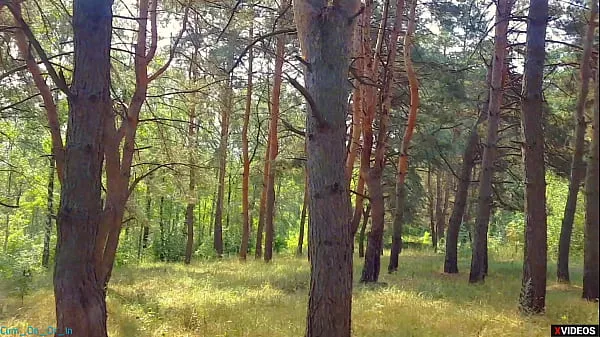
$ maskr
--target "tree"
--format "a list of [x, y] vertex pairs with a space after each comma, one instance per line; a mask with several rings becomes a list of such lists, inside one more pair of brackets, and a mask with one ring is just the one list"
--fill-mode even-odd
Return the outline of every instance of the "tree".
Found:
[[[383, 84], [380, 91], [376, 92], [372, 86], [367, 87], [364, 94], [363, 131], [363, 149], [361, 155], [361, 174], [364, 178], [368, 188], [370, 197], [372, 225], [369, 233], [364, 265], [361, 277], [362, 283], [377, 282], [380, 270], [380, 259], [383, 249], [383, 234], [385, 209], [382, 184], [382, 178], [385, 161], [391, 103], [391, 89], [393, 82], [393, 65], [395, 60], [397, 41], [401, 30], [404, 1], [398, 0], [396, 4], [395, 17], [392, 30], [389, 36], [389, 48], [387, 58], [381, 74]], [[380, 68], [379, 64], [383, 58], [382, 54], [389, 9], [389, 1], [383, 9], [383, 15], [371, 63], [366, 65], [364, 73], [369, 75], [373, 83], [377, 83]], [[379, 126], [373, 166], [371, 166], [371, 151], [373, 144], [373, 123], [375, 115], [375, 110], [378, 110]], [[363, 58], [370, 55], [370, 44], [364, 44]], [[368, 30], [363, 28], [363, 34], [368, 35]], [[363, 38], [363, 44], [368, 42], [369, 38]]]
[[521, 107], [521, 123], [524, 142], [522, 146], [525, 177], [525, 239], [522, 286], [519, 303], [519, 308], [522, 313], [542, 313], [545, 309], [547, 257], [546, 188], [545, 175], [543, 119], [543, 82], [545, 55], [545, 40], [548, 17], [548, 0], [531, 0], [528, 17], [526, 49]]
[[106, 279], [103, 261], [96, 251], [96, 246], [104, 246], [97, 230], [104, 226], [101, 193], [102, 166], [105, 149], [103, 134], [112, 113], [112, 101], [110, 95], [110, 46], [112, 26], [112, 1], [99, 0], [91, 1], [78, 1], [74, 2], [73, 20], [75, 63], [75, 70], [68, 98], [70, 116], [67, 134], [64, 169], [58, 218], [58, 235], [54, 281], [57, 321], [57, 328], [63, 331], [68, 327], [85, 336], [102, 337], [107, 336], [106, 323]]
[[487, 272], [487, 243], [488, 227], [492, 204], [492, 181], [494, 170], [494, 162], [496, 158], [498, 135], [498, 127], [500, 119], [500, 107], [502, 100], [503, 78], [507, 46], [507, 33], [510, 15], [514, 0], [500, 0], [497, 2], [494, 47], [494, 54], [492, 64], [492, 73], [490, 83], [490, 101], [488, 109], [488, 126], [482, 162], [482, 169], [479, 187], [479, 196], [477, 214], [473, 241], [473, 250], [469, 282], [474, 283], [483, 281]]
[[351, 331], [352, 273], [352, 242], [349, 211], [350, 205], [345, 168], [346, 151], [345, 144], [346, 129], [345, 124], [348, 94], [347, 78], [354, 22], [360, 3], [355, 0], [345, 0], [330, 2], [323, 0], [297, 0], [294, 4], [294, 15], [303, 58], [306, 63], [304, 74], [306, 86], [304, 95], [308, 103], [307, 140], [310, 222], [309, 231], [311, 274], [307, 320], [306, 337], [350, 337]]
[[574, 217], [577, 205], [577, 197], [579, 193], [581, 183], [585, 175], [585, 165], [583, 159], [585, 143], [585, 133], [586, 129], [585, 112], [585, 106], [589, 90], [589, 83], [591, 75], [591, 59], [594, 40], [598, 7], [596, 0], [591, 0], [591, 10], [583, 47], [583, 53], [580, 64], [580, 88], [574, 117], [576, 122], [574, 148], [571, 166], [569, 185], [569, 190], [565, 207], [561, 229], [558, 254], [557, 269], [557, 278], [559, 282], [569, 282], [569, 261], [570, 245], [573, 228]]
[[196, 198], [195, 194], [196, 182], [196, 175], [195, 168], [194, 153], [197, 149], [195, 138], [196, 105], [195, 100], [192, 100], [189, 112], [188, 135], [188, 144], [190, 165], [189, 170], [189, 200], [186, 207], [186, 214], [185, 216], [187, 237], [184, 261], [185, 264], [190, 264], [193, 251], [194, 235], [194, 209], [196, 205]]
[[[458, 256], [457, 252], [458, 246], [458, 237], [461, 223], [468, 223], [464, 218], [468, 218], [468, 210], [467, 208], [469, 196], [469, 189], [473, 173], [478, 150], [478, 146], [480, 138], [478, 131], [478, 127], [487, 117], [490, 90], [488, 89], [487, 97], [479, 111], [477, 120], [470, 129], [469, 134], [462, 158], [462, 164], [458, 178], [458, 183], [454, 198], [454, 206], [450, 216], [446, 238], [444, 273], [458, 273]], [[492, 74], [492, 68], [488, 67], [486, 78], [489, 87]]]
[[457, 252], [459, 229], [465, 215], [469, 188], [471, 181], [471, 177], [477, 152], [477, 146], [479, 142], [479, 135], [477, 131], [478, 126], [484, 118], [486, 114], [480, 113], [478, 119], [471, 129], [469, 135], [462, 159], [462, 164], [458, 183], [454, 198], [454, 206], [449, 220], [448, 229], [446, 235], [446, 240], [444, 270], [445, 273], [458, 273], [458, 256]]
[[227, 159], [230, 119], [233, 101], [233, 94], [231, 86], [231, 76], [227, 74], [226, 86], [222, 89], [220, 121], [220, 137], [218, 153], [219, 166], [218, 169], [218, 185], [215, 212], [213, 246], [218, 256], [222, 258], [223, 252], [223, 205], [225, 189], [225, 177], [227, 166]]
[[[239, 255], [241, 260], [246, 260], [251, 226], [249, 212], [249, 189], [250, 167], [249, 149], [248, 132], [251, 110], [253, 86], [253, 63], [254, 57], [253, 48], [250, 48], [248, 52], [248, 61], [246, 98], [242, 131], [242, 158], [243, 162], [242, 185], [242, 236]], [[249, 36], [252, 40], [254, 34], [253, 23], [250, 25]]]
[[48, 176], [47, 197], [47, 211], [45, 228], [44, 233], [44, 240], [42, 258], [42, 266], [46, 268], [50, 267], [49, 266], [50, 248], [50, 242], [52, 231], [52, 223], [54, 216], [54, 180], [56, 172], [55, 167], [55, 161], [51, 155], [49, 158], [50, 163]]
[[307, 210], [309, 194], [308, 189], [308, 176], [305, 169], [304, 190], [302, 208], [300, 218], [300, 224], [296, 256], [303, 256], [303, 246], [304, 240], [305, 226], [307, 214]]
[[[143, 1], [139, 3], [138, 27], [134, 54], [135, 88], [129, 104], [121, 103], [122, 111], [115, 112], [110, 92], [111, 78], [110, 45], [112, 33], [112, 1], [95, 0], [74, 2], [73, 28], [75, 70], [70, 88], [63, 77], [59, 75], [21, 14], [19, 5], [11, 2], [8, 6], [17, 24], [41, 60], [54, 83], [67, 98], [69, 109], [66, 147], [62, 143], [56, 110], [50, 104], [46, 108], [57, 172], [62, 188], [57, 223], [58, 232], [54, 286], [58, 329], [72, 328], [87, 336], [106, 336], [106, 313], [105, 290], [111, 276], [127, 201], [135, 186], [154, 169], [130, 181], [139, 117], [147, 92], [149, 83], [161, 76], [169, 67], [172, 57], [165, 62], [152, 74], [148, 74], [148, 67], [157, 50], [157, 1]], [[34, 78], [39, 75], [29, 51], [27, 68]], [[184, 10], [184, 26], [176, 39], [176, 45], [185, 30], [187, 10]], [[106, 173], [106, 188], [103, 196], [102, 179], [103, 167]], [[36, 81], [39, 92], [47, 91], [42, 82]], [[116, 120], [117, 116], [124, 116], [119, 125]], [[148, 21], [151, 33], [148, 44]], [[20, 47], [21, 54], [27, 51]]]
[[[276, 165], [275, 161], [278, 154], [278, 128], [282, 79], [282, 73], [284, 60], [285, 44], [285, 35], [278, 35], [276, 39], [275, 67], [271, 99], [271, 109], [270, 114], [268, 150], [267, 181], [265, 185], [266, 193], [265, 218], [265, 246], [264, 259], [266, 263], [272, 259], [274, 234], [274, 221], [275, 189], [274, 189]], [[284, 15], [289, 6], [281, 4], [280, 15]]]
[[599, 280], [600, 276], [599, 259], [599, 227], [600, 217], [598, 205], [600, 200], [599, 180], [600, 170], [599, 158], [600, 146], [600, 115], [599, 111], [600, 99], [600, 89], [597, 87], [600, 82], [600, 70], [596, 69], [595, 103], [594, 103], [592, 140], [585, 183], [586, 201], [586, 214], [584, 244], [584, 264], [583, 289], [582, 298], [589, 300], [598, 301], [599, 295]]
[[[403, 48], [404, 53], [403, 58], [409, 82], [410, 94], [410, 108], [408, 120], [402, 141], [398, 163], [398, 168], [396, 176], [396, 199], [393, 225], [392, 246], [388, 271], [390, 272], [398, 270], [398, 257], [401, 252], [402, 246], [402, 226], [405, 194], [404, 187], [406, 177], [408, 173], [408, 161], [409, 157], [408, 153], [409, 147], [416, 124], [418, 110], [420, 102], [419, 93], [419, 85], [417, 77], [412, 64], [411, 54], [411, 50], [413, 43], [413, 36], [415, 28], [416, 14], [416, 0], [410, 2], [408, 21]], [[396, 14], [401, 14], [401, 11]]]

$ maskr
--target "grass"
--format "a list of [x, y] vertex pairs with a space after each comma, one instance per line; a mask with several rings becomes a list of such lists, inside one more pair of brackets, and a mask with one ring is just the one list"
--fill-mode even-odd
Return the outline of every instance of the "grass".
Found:
[[[234, 258], [217, 261], [198, 261], [189, 266], [179, 264], [149, 263], [118, 268], [115, 272], [108, 291], [109, 333], [111, 337], [159, 336], [254, 337], [298, 337], [304, 334], [309, 275], [309, 265], [305, 259], [278, 256], [268, 266], [261, 261], [240, 262]], [[400, 271], [391, 275], [382, 272], [380, 279], [386, 285], [366, 286], [357, 283], [363, 262], [356, 258], [355, 263], [352, 328], [354, 336], [369, 337], [428, 336], [549, 336], [550, 324], [598, 324], [598, 305], [581, 300], [581, 267], [574, 266], [572, 286], [554, 283], [554, 269], [550, 266], [545, 316], [522, 317], [516, 310], [520, 290], [521, 264], [515, 261], [491, 261], [490, 274], [483, 285], [468, 285], [468, 259], [461, 259], [459, 266], [462, 274], [448, 275], [441, 273], [443, 255], [406, 250], [401, 257]], [[28, 325], [42, 327], [55, 324], [51, 279], [49, 275], [35, 277], [32, 292], [23, 299], [0, 294], [0, 325], [24, 328]], [[387, 266], [387, 258], [383, 258], [382, 266]]]

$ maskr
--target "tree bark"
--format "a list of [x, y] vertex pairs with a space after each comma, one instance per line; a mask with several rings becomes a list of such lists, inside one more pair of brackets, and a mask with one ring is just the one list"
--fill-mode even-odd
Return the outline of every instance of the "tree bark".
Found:
[[600, 115], [599, 111], [600, 99], [600, 90], [598, 87], [600, 80], [599, 76], [600, 70], [596, 69], [595, 98], [592, 126], [593, 126], [591, 145], [585, 184], [586, 200], [586, 219], [584, 235], [584, 256], [583, 287], [582, 298], [589, 300], [598, 301], [599, 297], [599, 279], [600, 275], [599, 260], [599, 229], [600, 215], [598, 205], [600, 201], [599, 178], [600, 172], [599, 157], [600, 147]]
[[[247, 256], [251, 226], [249, 212], [249, 186], [250, 166], [249, 149], [248, 132], [251, 110], [253, 86], [253, 48], [250, 48], [248, 52], [248, 64], [247, 79], [246, 96], [245, 109], [242, 130], [242, 156], [243, 164], [242, 187], [242, 235], [239, 255], [240, 259], [245, 261]], [[253, 21], [250, 26], [249, 35], [250, 39], [253, 39], [254, 31]]]
[[585, 143], [586, 122], [585, 121], [585, 104], [587, 100], [589, 89], [589, 82], [591, 75], [591, 58], [595, 33], [598, 6], [596, 0], [591, 0], [591, 10], [586, 34], [583, 47], [583, 53], [580, 65], [580, 75], [581, 83], [574, 117], [576, 123], [574, 149], [571, 165], [571, 169], [568, 194], [563, 217], [559, 242], [557, 269], [557, 278], [559, 282], [569, 282], [569, 256], [574, 217], [576, 211], [578, 194], [585, 174], [585, 164], [583, 160]]
[[359, 9], [359, 0], [342, 0], [331, 3], [325, 0], [299, 0], [294, 3], [294, 13], [303, 57], [309, 66], [304, 72], [306, 87], [309, 96], [307, 127], [307, 145], [310, 203], [309, 249], [311, 256], [311, 276], [307, 320], [306, 337], [351, 337], [352, 268], [352, 238], [349, 223], [350, 202], [345, 171], [346, 151], [345, 147], [347, 102], [349, 90], [347, 82], [354, 18]]
[[45, 227], [44, 232], [44, 240], [42, 258], [42, 266], [46, 268], [50, 267], [49, 266], [50, 248], [50, 243], [52, 231], [52, 222], [54, 215], [54, 191], [55, 169], [55, 161], [53, 156], [49, 157], [50, 164], [48, 178], [47, 193], [47, 210]]
[[[266, 188], [265, 229], [265, 245], [264, 258], [265, 262], [271, 262], [273, 252], [274, 230], [274, 217], [275, 195], [274, 182], [275, 184], [275, 161], [278, 154], [278, 127], [280, 104], [280, 99], [282, 80], [282, 75], [285, 47], [285, 35], [278, 35], [276, 41], [276, 50], [274, 76], [271, 99], [271, 112], [269, 128], [269, 153], [267, 181]], [[283, 2], [280, 11], [284, 11], [284, 6]]]
[[98, 230], [102, 223], [101, 177], [104, 152], [103, 135], [102, 131], [106, 120], [112, 113], [112, 101], [110, 95], [110, 48], [112, 25], [112, 1], [101, 0], [89, 1], [76, 0], [74, 4], [73, 19], [75, 66], [72, 85], [70, 89], [72, 96], [68, 98], [69, 108], [69, 123], [67, 129], [67, 140], [65, 169], [58, 215], [58, 232], [54, 278], [54, 288], [58, 331], [69, 328], [83, 336], [100, 337], [107, 337], [106, 322], [105, 280], [100, 269], [101, 260], [97, 260], [95, 250]]
[[492, 64], [492, 74], [490, 82], [490, 103], [488, 109], [488, 127], [482, 162], [482, 169], [479, 187], [479, 195], [477, 213], [473, 242], [473, 251], [469, 281], [471, 283], [483, 282], [487, 271], [487, 240], [488, 228], [492, 205], [492, 179], [494, 171], [494, 162], [496, 158], [498, 134], [498, 128], [500, 117], [500, 107], [502, 102], [503, 78], [507, 45], [507, 33], [510, 16], [514, 0], [501, 0], [497, 1], [494, 53]]
[[219, 160], [218, 183], [216, 206], [214, 224], [214, 237], [213, 246], [218, 257], [222, 257], [223, 253], [223, 239], [222, 235], [223, 221], [223, 206], [225, 186], [225, 180], [227, 157], [229, 130], [229, 122], [232, 106], [232, 97], [231, 79], [228, 78], [227, 85], [223, 90], [223, 105], [221, 111], [221, 118], [220, 122], [221, 126], [221, 130], [219, 148]]
[[531, 0], [528, 18], [526, 49], [521, 107], [522, 132], [524, 141], [522, 147], [524, 165], [525, 187], [525, 233], [524, 256], [522, 286], [519, 303], [519, 308], [522, 313], [533, 314], [543, 313], [545, 309], [546, 279], [547, 265], [547, 239], [546, 194], [544, 151], [543, 114], [543, 82], [545, 55], [545, 39], [548, 16], [548, 0]]

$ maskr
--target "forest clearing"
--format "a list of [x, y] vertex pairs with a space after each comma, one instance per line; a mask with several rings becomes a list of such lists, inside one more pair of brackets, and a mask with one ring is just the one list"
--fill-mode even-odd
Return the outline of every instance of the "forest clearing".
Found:
[[497, 336], [598, 335], [600, 283], [600, 93], [598, 0], [0, 0], [0, 335], [78, 336], [83, 337], [192, 336], [303, 337]]
[[[109, 311], [108, 327], [110, 336], [120, 337], [139, 336], [157, 337], [162, 336], [216, 336], [297, 337], [304, 333], [304, 319], [309, 281], [309, 265], [305, 258], [279, 256], [269, 265], [259, 261], [242, 263], [235, 258], [227, 258], [220, 261], [196, 261], [189, 266], [159, 263], [144, 263], [140, 265], [117, 268], [107, 296]], [[494, 271], [484, 285], [469, 286], [466, 275], [448, 275], [440, 272], [444, 256], [427, 251], [411, 250], [404, 255], [403, 268], [394, 274], [382, 274], [381, 280], [386, 285], [361, 285], [356, 282], [353, 292], [353, 336], [376, 337], [401, 336], [413, 337], [428, 336], [507, 336], [547, 337], [552, 324], [598, 324], [597, 304], [583, 301], [579, 297], [580, 287], [552, 282], [548, 283], [547, 310], [545, 316], [528, 318], [520, 315], [516, 309], [520, 284], [521, 262], [493, 254], [490, 268]], [[15, 326], [24, 329], [29, 325], [43, 327], [54, 320], [53, 303], [50, 274], [33, 281], [31, 293], [26, 295], [22, 305], [19, 296], [10, 297], [5, 313], [0, 313], [0, 320], [6, 326]], [[462, 256], [458, 267], [467, 268], [469, 260]], [[573, 272], [574, 284], [581, 282], [581, 272]], [[354, 279], [359, 280], [359, 268], [355, 268]], [[575, 265], [573, 270], [580, 270], [580, 265]]]

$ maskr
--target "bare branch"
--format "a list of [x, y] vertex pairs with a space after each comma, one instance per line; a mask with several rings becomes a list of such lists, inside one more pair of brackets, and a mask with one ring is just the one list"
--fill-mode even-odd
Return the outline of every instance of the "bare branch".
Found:
[[182, 28], [181, 29], [177, 36], [171, 49], [169, 58], [166, 63], [153, 74], [148, 77], [148, 82], [151, 82], [157, 78], [161, 75], [167, 70], [175, 55], [175, 50], [176, 50], [181, 39], [186, 29], [187, 25], [189, 11], [189, 7], [186, 7], [184, 13]]

